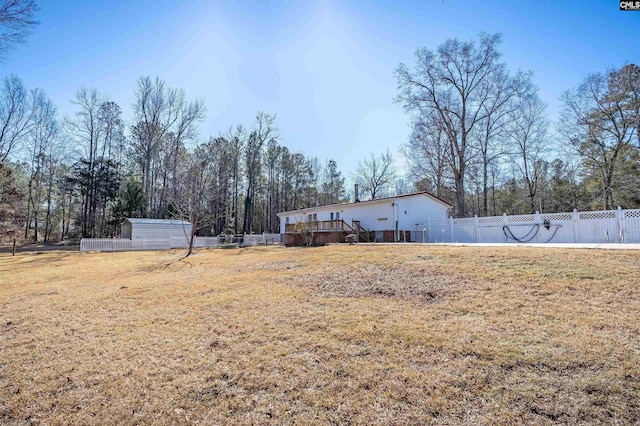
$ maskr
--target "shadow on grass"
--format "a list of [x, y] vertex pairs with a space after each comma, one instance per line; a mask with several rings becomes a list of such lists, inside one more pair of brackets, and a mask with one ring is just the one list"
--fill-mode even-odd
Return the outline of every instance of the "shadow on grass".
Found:
[[170, 269], [174, 264], [183, 265], [188, 265], [189, 267], [193, 267], [193, 264], [189, 260], [189, 256], [184, 255], [174, 260], [167, 262], [162, 262], [158, 264], [144, 267], [137, 270], [139, 272], [153, 272]]
[[7, 255], [0, 256], [0, 265], [15, 265], [14, 260], [19, 260], [21, 264], [31, 265], [35, 266], [40, 265], [56, 265], [76, 254], [74, 251], [55, 252], [55, 256], [41, 256], [49, 253], [43, 252], [33, 251], [35, 252], [26, 252], [20, 253], [15, 256]]
[[[53, 251], [60, 252], [58, 251], [67, 252], [79, 252], [79, 245], [60, 245], [38, 244], [29, 244], [31, 245], [16, 246], [15, 254], [24, 253], [31, 253], [42, 254]], [[11, 256], [14, 248], [10, 245], [2, 245], [0, 248], [0, 255], [4, 255], [7, 254]]]

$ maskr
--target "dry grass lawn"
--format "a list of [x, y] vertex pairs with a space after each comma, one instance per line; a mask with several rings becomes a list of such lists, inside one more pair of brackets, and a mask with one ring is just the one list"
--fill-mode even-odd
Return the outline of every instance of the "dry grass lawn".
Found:
[[640, 422], [640, 252], [625, 251], [389, 245], [385, 246], [333, 246], [307, 249], [257, 248], [230, 250], [202, 250], [184, 261], [180, 251], [88, 254], [58, 252], [0, 257], [0, 424], [559, 424], [636, 424]]

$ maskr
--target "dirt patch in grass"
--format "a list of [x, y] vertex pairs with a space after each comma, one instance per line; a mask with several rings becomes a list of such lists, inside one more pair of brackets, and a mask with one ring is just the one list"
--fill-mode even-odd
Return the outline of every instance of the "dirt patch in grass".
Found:
[[454, 294], [463, 286], [469, 283], [468, 279], [458, 276], [421, 269], [412, 269], [398, 266], [383, 268], [375, 264], [362, 263], [355, 264], [348, 268], [330, 269], [323, 273], [299, 278], [293, 281], [297, 284], [309, 288], [314, 292], [330, 297], [374, 297], [395, 298], [414, 301], [419, 303], [434, 302], [445, 296]]
[[634, 252], [517, 248], [484, 248], [425, 246], [334, 246], [308, 249], [256, 248], [233, 250], [203, 250], [181, 262], [182, 251], [93, 254], [49, 253], [0, 257], [0, 424], [569, 424], [638, 424], [640, 420], [640, 257]]

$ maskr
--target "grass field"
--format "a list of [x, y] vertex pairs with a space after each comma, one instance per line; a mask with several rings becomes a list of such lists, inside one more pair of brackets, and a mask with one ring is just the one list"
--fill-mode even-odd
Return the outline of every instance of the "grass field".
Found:
[[140, 252], [79, 255], [70, 251], [0, 257], [0, 424], [558, 424], [630, 424], [640, 422], [640, 252], [624, 251], [390, 245], [386, 246], [335, 246], [305, 249], [265, 248], [201, 251], [181, 262], [182, 252]]

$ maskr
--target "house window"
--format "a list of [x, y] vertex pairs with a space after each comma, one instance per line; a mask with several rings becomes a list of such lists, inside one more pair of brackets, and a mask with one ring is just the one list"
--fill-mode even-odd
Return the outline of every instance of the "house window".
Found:
[[316, 222], [317, 220], [317, 214], [314, 213], [313, 216], [313, 221]]
[[334, 214], [332, 211], [330, 214], [330, 220], [333, 221], [334, 219]]
[[311, 222], [313, 220], [313, 216], [312, 214], [308, 214], [307, 217], [307, 222]]
[[286, 217], [285, 219], [285, 223], [288, 224], [289, 224], [289, 217]]

